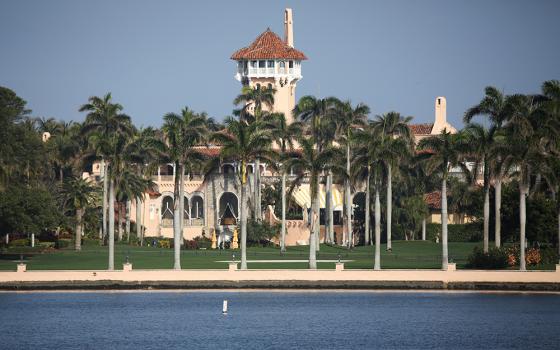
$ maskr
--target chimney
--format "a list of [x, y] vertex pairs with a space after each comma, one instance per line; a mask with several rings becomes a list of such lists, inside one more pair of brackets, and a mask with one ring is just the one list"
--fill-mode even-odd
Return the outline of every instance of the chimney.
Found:
[[285, 9], [284, 30], [284, 40], [287, 45], [291, 47], [294, 47], [293, 40], [293, 24], [292, 13], [292, 9], [288, 8]]
[[435, 121], [434, 125], [440, 126], [443, 127], [446, 125], [446, 101], [445, 97], [439, 96], [441, 97], [436, 97], [435, 106]]

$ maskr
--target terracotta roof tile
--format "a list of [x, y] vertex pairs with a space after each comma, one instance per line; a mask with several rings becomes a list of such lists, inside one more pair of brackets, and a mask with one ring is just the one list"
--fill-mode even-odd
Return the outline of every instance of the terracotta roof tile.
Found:
[[285, 59], [306, 60], [307, 58], [301, 51], [289, 46], [276, 34], [269, 29], [268, 29], [257, 37], [253, 43], [250, 46], [242, 48], [233, 53], [231, 57], [232, 60], [249, 59]]
[[433, 124], [429, 123], [425, 123], [427, 124], [413, 124], [409, 125], [410, 130], [411, 130], [414, 135], [430, 135], [433, 128]]
[[425, 202], [429, 207], [431, 209], [441, 210], [441, 192], [439, 191], [433, 191], [435, 192], [428, 193], [424, 195], [424, 200]]

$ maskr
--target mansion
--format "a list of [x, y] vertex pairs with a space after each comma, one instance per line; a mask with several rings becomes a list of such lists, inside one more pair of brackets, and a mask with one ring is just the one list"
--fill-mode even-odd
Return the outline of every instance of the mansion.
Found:
[[[288, 121], [292, 120], [292, 112], [296, 102], [295, 92], [297, 84], [302, 78], [302, 62], [307, 59], [304, 53], [294, 48], [292, 9], [286, 9], [284, 16], [284, 39], [268, 29], [261, 34], [249, 45], [234, 52], [231, 57], [237, 64], [235, 78], [243, 84], [256, 88], [264, 86], [276, 89], [273, 111], [284, 113]], [[183, 238], [190, 240], [198, 236], [204, 235], [209, 238], [214, 234], [222, 239], [229, 240], [233, 234], [239, 215], [239, 197], [241, 188], [236, 165], [231, 163], [222, 163], [219, 170], [205, 177], [199, 176], [187, 177], [183, 184], [184, 189]], [[141, 204], [141, 226], [144, 230], [144, 237], [173, 237], [174, 201], [173, 197], [175, 169], [172, 164], [161, 165], [152, 178], [156, 185], [156, 190], [146, 193]], [[310, 189], [308, 184], [303, 184], [294, 190], [292, 201], [302, 211], [302, 220], [287, 220], [286, 245], [308, 244], [310, 231], [308, 224], [307, 209], [311, 207]], [[424, 137], [438, 134], [444, 129], [455, 132], [455, 128], [448, 123], [446, 117], [446, 99], [438, 96], [435, 100], [435, 118], [433, 123], [410, 125], [411, 130], [417, 142]], [[335, 185], [332, 191], [336, 240], [339, 244], [344, 241], [342, 224], [343, 202], [343, 189]], [[254, 164], [248, 164], [251, 178], [258, 172], [263, 186], [276, 184], [280, 177], [261, 163], [258, 170]], [[263, 208], [263, 219], [273, 224], [279, 222], [272, 207]], [[218, 145], [200, 149], [210, 157], [217, 157], [221, 151]], [[89, 176], [102, 177], [100, 163], [95, 163]], [[253, 203], [254, 181], [250, 180], [248, 191], [248, 202]], [[363, 192], [355, 192], [353, 196], [353, 202], [364, 201], [365, 196]], [[320, 207], [325, 210], [325, 186], [322, 184]], [[136, 209], [134, 201], [129, 209], [134, 222]], [[321, 221], [321, 242], [324, 238], [324, 226]], [[432, 215], [427, 222], [437, 222], [438, 218]]]

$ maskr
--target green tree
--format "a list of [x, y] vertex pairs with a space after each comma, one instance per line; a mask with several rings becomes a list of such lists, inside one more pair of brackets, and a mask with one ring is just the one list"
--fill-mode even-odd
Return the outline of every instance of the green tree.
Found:
[[75, 177], [65, 180], [61, 189], [61, 195], [66, 208], [75, 211], [75, 251], [81, 251], [81, 239], [83, 231], [83, 217], [87, 208], [93, 206], [98, 196], [98, 191], [97, 187], [86, 180], [79, 177]]

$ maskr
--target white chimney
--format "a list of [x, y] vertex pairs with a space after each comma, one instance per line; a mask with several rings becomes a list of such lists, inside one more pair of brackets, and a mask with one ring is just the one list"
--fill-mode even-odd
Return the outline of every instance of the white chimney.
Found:
[[286, 44], [291, 47], [294, 47], [293, 40], [293, 26], [292, 9], [288, 8], [285, 9], [284, 30], [284, 39]]

